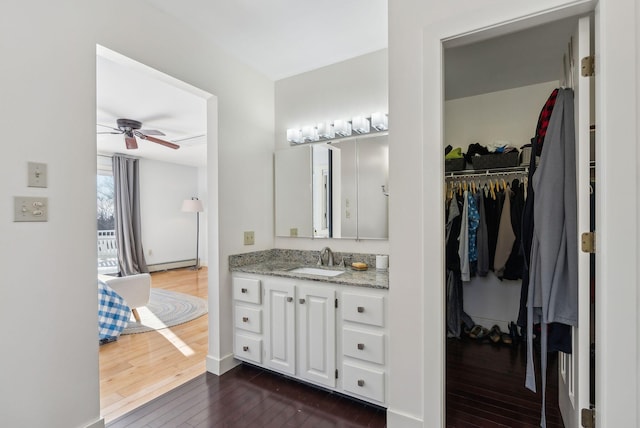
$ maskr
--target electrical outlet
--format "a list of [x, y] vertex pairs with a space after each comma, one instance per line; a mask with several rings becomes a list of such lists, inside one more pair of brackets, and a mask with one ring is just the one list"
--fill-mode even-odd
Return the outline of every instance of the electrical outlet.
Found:
[[19, 197], [17, 195], [14, 199], [14, 222], [44, 222], [48, 221], [48, 198], [44, 197]]
[[244, 245], [254, 245], [255, 242], [254, 231], [245, 231], [244, 234]]
[[298, 235], [298, 228], [290, 228], [290, 237], [297, 237]]

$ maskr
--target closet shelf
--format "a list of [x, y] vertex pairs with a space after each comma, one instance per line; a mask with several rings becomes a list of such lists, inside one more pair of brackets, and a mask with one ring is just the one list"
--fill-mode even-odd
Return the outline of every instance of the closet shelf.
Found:
[[495, 168], [484, 170], [465, 170], [446, 172], [445, 174], [445, 178], [461, 178], [468, 177], [491, 176], [500, 176], [516, 174], [524, 174], [528, 173], [528, 166], [518, 166], [516, 167]]

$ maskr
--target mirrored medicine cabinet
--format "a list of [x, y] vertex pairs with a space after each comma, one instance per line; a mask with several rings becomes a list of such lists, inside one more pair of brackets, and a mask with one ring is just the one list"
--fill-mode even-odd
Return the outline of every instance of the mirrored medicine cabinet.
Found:
[[388, 133], [373, 134], [327, 142], [294, 146], [275, 152], [275, 226], [276, 236], [285, 237], [363, 239], [388, 239]]

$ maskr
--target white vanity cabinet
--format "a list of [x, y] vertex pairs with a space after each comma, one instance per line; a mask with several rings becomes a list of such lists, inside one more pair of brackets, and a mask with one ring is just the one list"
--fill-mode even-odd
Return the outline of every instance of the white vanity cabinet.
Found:
[[341, 307], [340, 311], [341, 335], [342, 387], [345, 393], [383, 405], [386, 401], [387, 394], [386, 390], [387, 376], [386, 364], [387, 360], [387, 334], [385, 310], [387, 295], [386, 291], [359, 289], [350, 288], [341, 293]]
[[385, 314], [386, 290], [373, 289], [306, 280], [234, 272], [232, 276], [234, 295], [234, 354], [238, 359], [270, 369], [304, 381], [384, 406], [387, 402], [385, 386], [387, 377], [385, 365], [387, 360]]

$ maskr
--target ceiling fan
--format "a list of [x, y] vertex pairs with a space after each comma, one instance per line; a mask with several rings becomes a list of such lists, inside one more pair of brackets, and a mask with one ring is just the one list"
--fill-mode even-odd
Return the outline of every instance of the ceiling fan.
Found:
[[110, 126], [97, 124], [100, 126], [112, 129], [114, 131], [98, 132], [98, 134], [124, 134], [127, 149], [137, 149], [138, 147], [136, 137], [146, 140], [174, 149], [177, 149], [181, 146], [152, 136], [155, 135], [164, 136], [165, 134], [157, 130], [141, 130], [142, 123], [138, 121], [129, 119], [117, 119], [117, 129]]

